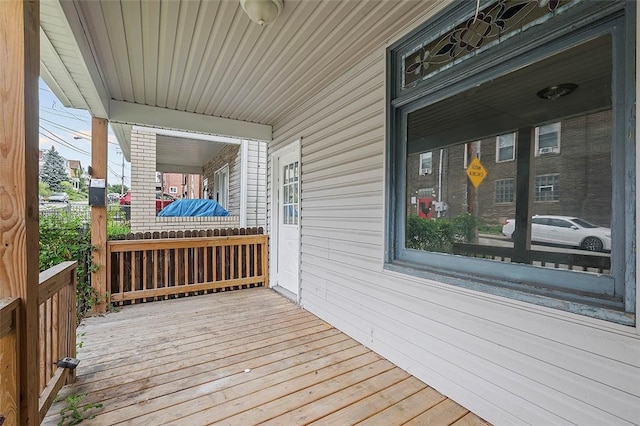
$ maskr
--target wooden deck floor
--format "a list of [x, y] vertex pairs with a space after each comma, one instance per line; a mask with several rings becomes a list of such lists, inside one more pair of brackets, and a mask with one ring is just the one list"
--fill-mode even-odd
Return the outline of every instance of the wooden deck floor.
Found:
[[58, 424], [65, 397], [87, 393], [81, 404], [101, 403], [104, 407], [88, 411], [96, 417], [82, 424], [101, 425], [127, 424], [156, 425], [164, 424], [193, 425], [217, 423], [233, 425], [265, 424], [282, 425], [309, 424], [342, 425], [360, 423], [375, 425], [414, 424], [450, 425], [485, 425], [481, 419], [311, 314], [271, 290], [251, 289], [128, 306], [107, 316], [88, 318], [78, 330], [82, 344], [76, 384], [64, 387], [43, 424], [52, 425]]

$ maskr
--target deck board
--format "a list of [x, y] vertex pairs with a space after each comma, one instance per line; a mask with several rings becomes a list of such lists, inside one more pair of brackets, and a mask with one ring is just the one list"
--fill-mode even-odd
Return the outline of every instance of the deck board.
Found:
[[94, 425], [135, 424], [143, 425], [178, 424], [199, 425], [219, 423], [233, 425], [266, 423], [274, 425], [321, 424], [327, 425], [364, 423], [369, 424], [432, 424], [487, 425], [484, 421], [334, 328], [271, 290], [251, 289], [132, 305], [101, 317], [87, 318], [78, 330], [82, 344], [77, 356], [81, 359], [75, 385], [64, 387], [43, 424], [54, 425], [58, 423], [65, 396], [87, 393], [82, 403], [102, 403], [104, 407], [91, 411], [96, 417], [82, 424]]

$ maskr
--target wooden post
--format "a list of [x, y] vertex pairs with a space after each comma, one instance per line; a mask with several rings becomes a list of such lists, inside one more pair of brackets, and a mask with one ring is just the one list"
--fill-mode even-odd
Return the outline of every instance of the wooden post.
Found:
[[531, 208], [533, 200], [533, 194], [532, 189], [535, 172], [533, 163], [534, 155], [534, 127], [526, 127], [518, 129], [517, 142], [517, 156], [516, 203], [515, 228], [513, 233], [514, 247], [514, 254], [512, 257], [512, 262], [526, 263], [530, 263], [528, 254], [531, 246]]
[[[91, 245], [96, 248], [92, 253], [92, 262], [95, 270], [91, 273], [92, 288], [96, 291], [98, 298], [98, 302], [94, 310], [99, 313], [106, 312], [107, 282], [107, 207], [106, 206], [91, 206]], [[107, 124], [107, 120], [93, 117], [92, 120], [92, 136], [91, 141], [92, 149], [91, 156], [92, 180], [97, 179], [104, 179], [106, 185], [107, 171], [107, 145], [108, 141]]]
[[38, 225], [38, 85], [40, 52], [39, 37], [39, 5], [38, 1], [2, 0], [0, 4], [0, 107], [0, 298], [19, 297], [21, 301], [18, 317], [20, 329], [18, 340], [18, 360], [20, 405], [18, 423], [22, 425], [39, 425], [38, 328], [38, 286], [39, 282], [38, 243], [39, 234]]

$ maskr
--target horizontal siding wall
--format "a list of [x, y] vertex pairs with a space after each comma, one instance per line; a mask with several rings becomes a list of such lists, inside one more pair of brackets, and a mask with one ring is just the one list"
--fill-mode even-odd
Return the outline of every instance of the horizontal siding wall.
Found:
[[502, 424], [638, 424], [640, 420], [640, 341], [636, 329], [617, 325], [383, 270], [385, 213], [384, 208], [384, 47], [381, 42], [380, 48], [362, 59], [355, 67], [280, 122], [274, 124], [274, 140], [268, 149], [274, 150], [302, 137], [301, 230], [301, 305], [491, 422]]
[[267, 153], [267, 147], [265, 142], [253, 141], [248, 141], [247, 182], [247, 226], [265, 226], [266, 220], [266, 175]]

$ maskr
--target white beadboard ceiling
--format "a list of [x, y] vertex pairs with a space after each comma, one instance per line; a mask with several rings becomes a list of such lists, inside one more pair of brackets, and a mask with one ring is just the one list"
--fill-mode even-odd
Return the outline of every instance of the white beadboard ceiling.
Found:
[[[47, 45], [42, 54], [43, 76], [58, 95], [66, 98], [65, 104], [88, 109], [95, 115], [110, 114], [97, 108], [105, 92], [111, 104], [122, 102], [190, 113], [197, 117], [215, 117], [273, 126], [283, 120], [304, 102], [375, 49], [386, 44], [394, 34], [442, 8], [449, 1], [416, 0], [285, 0], [283, 13], [270, 25], [262, 27], [250, 21], [236, 0], [143, 1], [139, 0], [43, 0], [41, 25]], [[129, 146], [121, 137], [127, 133], [123, 127], [115, 131], [127, 154]], [[129, 124], [150, 125], [133, 116], [130, 120], [117, 120]], [[94, 82], [93, 87], [84, 87], [86, 78]]]

